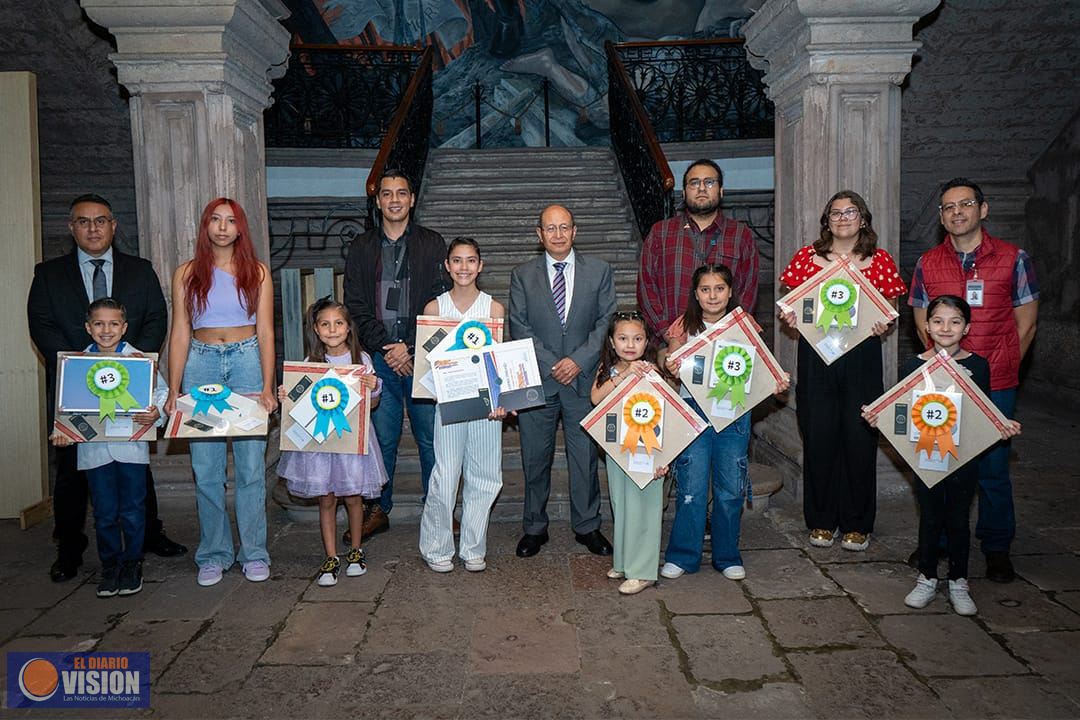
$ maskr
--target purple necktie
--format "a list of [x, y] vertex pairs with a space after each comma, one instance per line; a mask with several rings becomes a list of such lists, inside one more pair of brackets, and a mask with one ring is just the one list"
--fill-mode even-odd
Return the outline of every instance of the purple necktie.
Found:
[[555, 305], [562, 326], [565, 330], [566, 318], [566, 281], [564, 272], [567, 262], [555, 262], [553, 265], [556, 271], [556, 275], [553, 282], [552, 289]]

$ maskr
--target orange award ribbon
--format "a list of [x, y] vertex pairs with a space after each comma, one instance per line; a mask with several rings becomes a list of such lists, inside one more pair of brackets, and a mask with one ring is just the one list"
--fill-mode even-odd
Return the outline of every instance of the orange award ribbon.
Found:
[[947, 396], [939, 393], [928, 393], [921, 396], [913, 405], [911, 412], [912, 422], [921, 435], [916, 445], [916, 453], [923, 450], [929, 459], [936, 443], [943, 458], [947, 453], [959, 460], [958, 454], [952, 438], [952, 432], [956, 424], [958, 415], [955, 405]]
[[629, 397], [624, 404], [623, 419], [627, 429], [622, 449], [632, 453], [636, 450], [639, 439], [644, 445], [647, 453], [661, 449], [655, 432], [661, 420], [661, 408], [660, 401], [654, 396], [648, 393], [638, 393]]

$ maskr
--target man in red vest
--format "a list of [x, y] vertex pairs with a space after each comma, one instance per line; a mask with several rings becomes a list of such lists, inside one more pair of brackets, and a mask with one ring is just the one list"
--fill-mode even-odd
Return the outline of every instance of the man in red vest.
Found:
[[[921, 256], [914, 271], [909, 298], [919, 338], [929, 347], [926, 308], [933, 297], [948, 294], [964, 297], [972, 307], [972, 322], [961, 346], [987, 359], [991, 370], [991, 400], [1008, 417], [1014, 417], [1020, 365], [1035, 336], [1039, 294], [1032, 261], [1023, 250], [989, 234], [981, 225], [989, 210], [980, 187], [965, 178], [954, 178], [942, 186], [939, 209], [941, 222], [947, 233], [943, 243]], [[1015, 533], [1015, 516], [1008, 462], [1011, 444], [1005, 440], [992, 447], [979, 462], [979, 510], [976, 530], [987, 564], [987, 579], [998, 582], [1010, 582], [1015, 576], [1008, 552]]]

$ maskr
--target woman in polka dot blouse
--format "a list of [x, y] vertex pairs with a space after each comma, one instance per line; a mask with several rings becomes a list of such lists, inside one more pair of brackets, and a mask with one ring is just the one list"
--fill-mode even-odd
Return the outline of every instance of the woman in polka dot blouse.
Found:
[[[874, 325], [873, 335], [827, 366], [804, 338], [799, 338], [796, 394], [798, 423], [803, 437], [804, 514], [811, 546], [830, 547], [838, 530], [845, 550], [862, 551], [868, 546], [876, 515], [876, 464], [877, 432], [861, 419], [861, 407], [883, 393], [883, 370], [880, 338], [890, 327], [880, 322]], [[862, 198], [850, 189], [836, 193], [826, 205], [820, 219], [820, 237], [812, 244], [799, 249], [778, 279], [784, 286], [794, 289], [841, 255], [851, 257], [870, 282], [891, 302], [907, 291], [891, 255], [878, 247], [871, 214]], [[790, 328], [797, 324], [794, 310], [778, 315]]]

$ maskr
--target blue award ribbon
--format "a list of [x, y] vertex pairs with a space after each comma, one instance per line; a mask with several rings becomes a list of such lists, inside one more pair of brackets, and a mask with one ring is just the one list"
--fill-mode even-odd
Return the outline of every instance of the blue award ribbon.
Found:
[[193, 414], [209, 414], [210, 410], [217, 410], [220, 414], [235, 407], [227, 403], [227, 398], [232, 394], [231, 390], [223, 384], [205, 384], [191, 388], [189, 394], [196, 401]]
[[310, 399], [317, 412], [313, 435], [326, 437], [331, 429], [335, 431], [340, 439], [343, 432], [352, 432], [344, 411], [348, 404], [349, 392], [346, 386], [340, 380], [333, 378], [325, 378], [314, 384], [311, 391]]
[[493, 343], [491, 332], [487, 326], [480, 322], [475, 320], [471, 320], [463, 324], [458, 328], [454, 344], [448, 349], [453, 350], [469, 349], [473, 350], [481, 348]]

